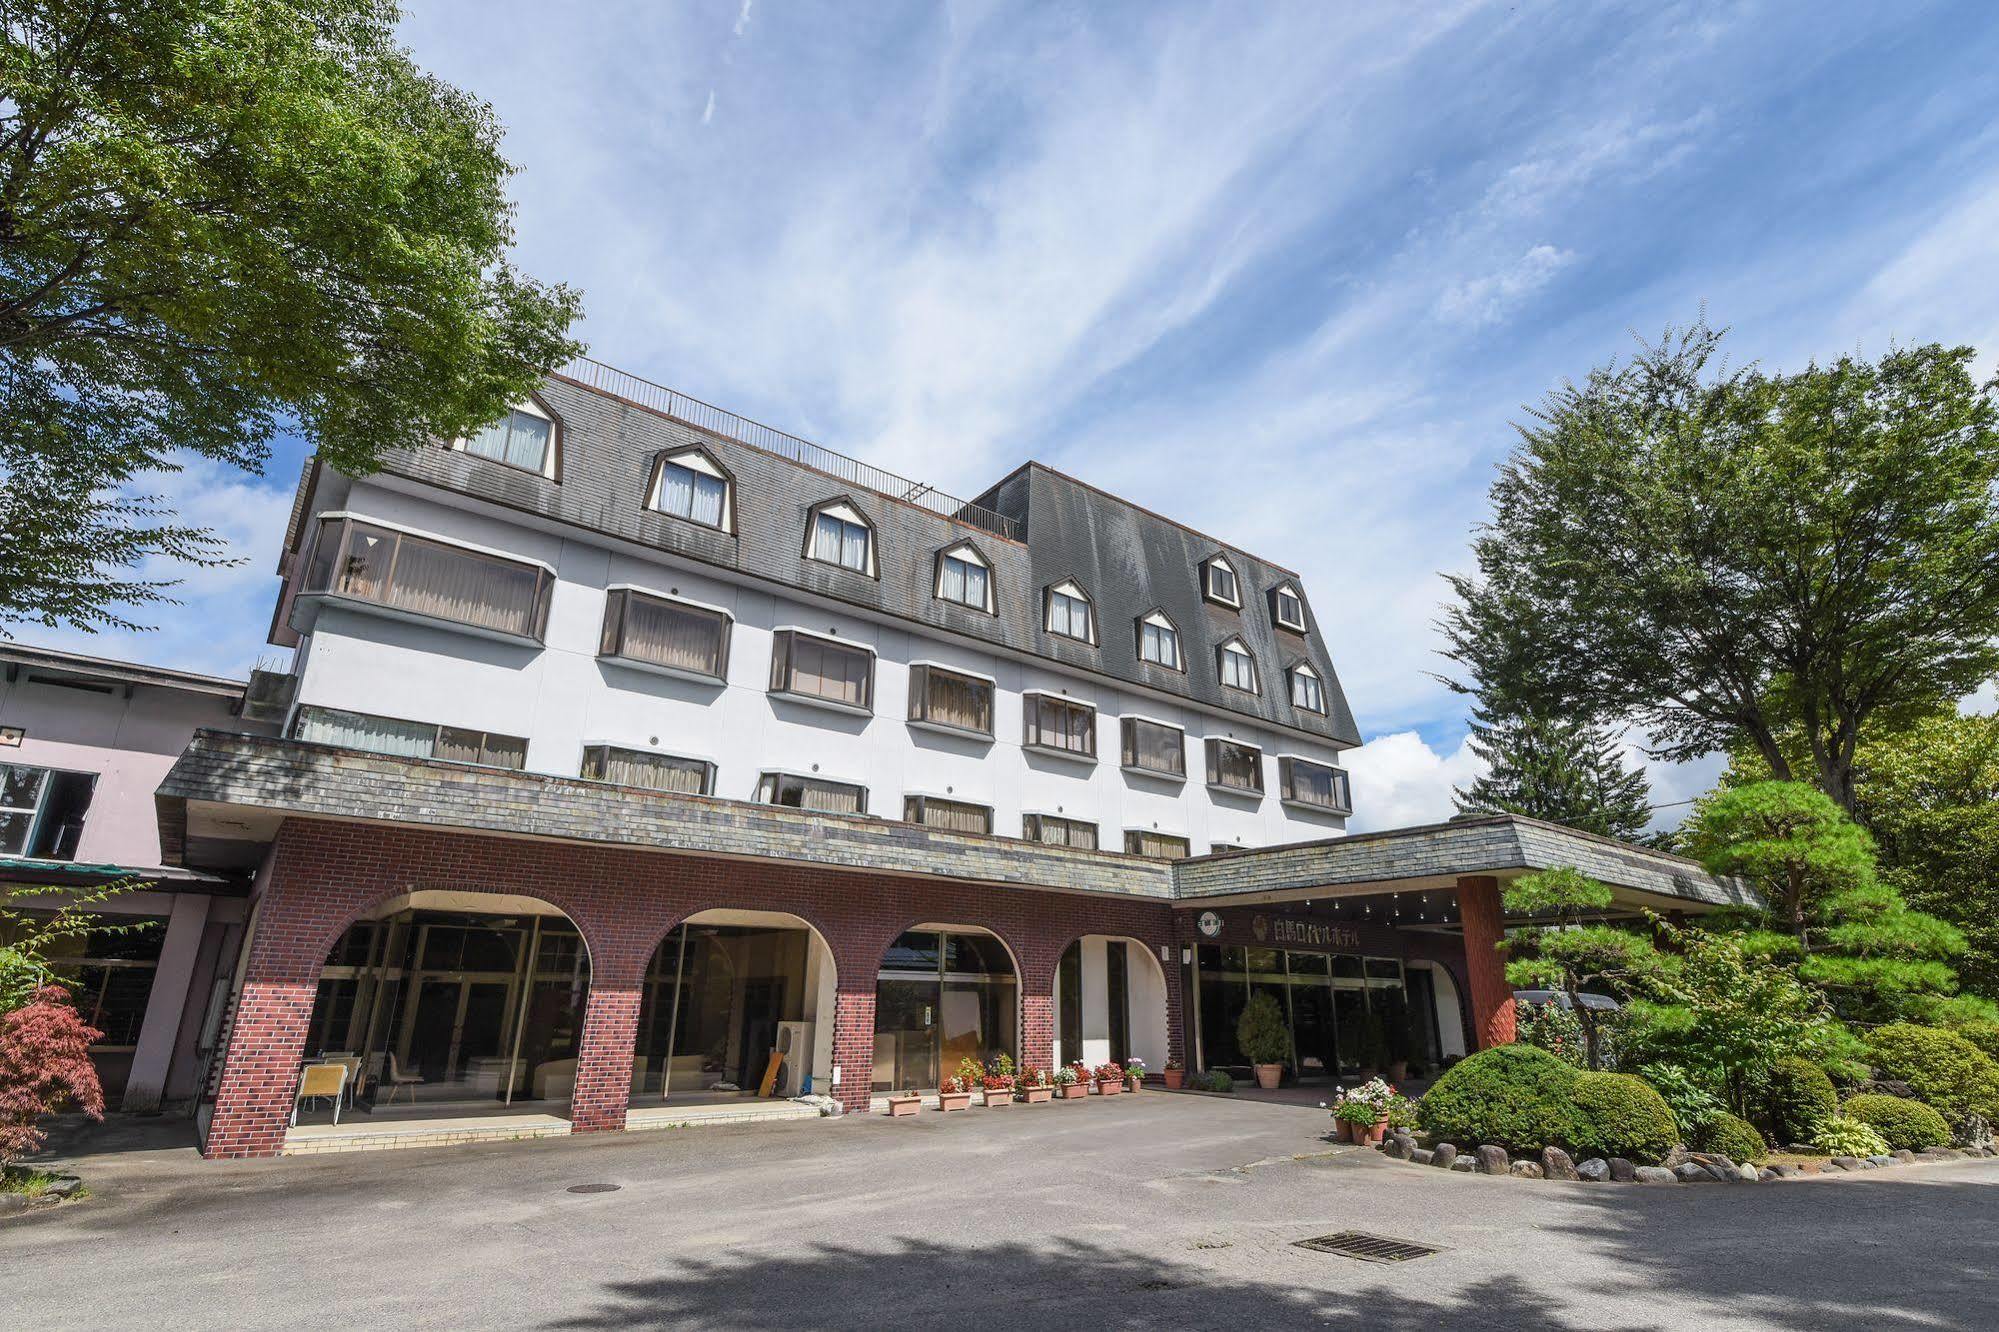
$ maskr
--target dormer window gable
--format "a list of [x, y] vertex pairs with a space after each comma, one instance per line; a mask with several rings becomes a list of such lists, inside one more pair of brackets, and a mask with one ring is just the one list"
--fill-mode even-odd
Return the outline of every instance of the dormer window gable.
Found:
[[1137, 653], [1140, 660], [1182, 672], [1186, 669], [1179, 631], [1170, 618], [1162, 610], [1153, 610], [1136, 621]]
[[733, 476], [705, 449], [692, 445], [658, 454], [647, 494], [647, 508], [702, 526], [729, 533], [735, 532], [735, 492]]
[[878, 576], [876, 536], [873, 526], [853, 503], [843, 497], [821, 503], [809, 511], [805, 537], [805, 558], [841, 567], [872, 577]]
[[962, 605], [989, 615], [996, 614], [996, 595], [991, 564], [971, 541], [962, 541], [942, 549], [938, 555], [933, 594], [936, 599]]
[[538, 394], [530, 393], [528, 397], [515, 404], [505, 416], [449, 444], [452, 450], [466, 453], [553, 480], [559, 480], [560, 421]]
[[1050, 585], [1046, 590], [1044, 626], [1049, 634], [1094, 646], [1098, 643], [1093, 602], [1081, 585], [1073, 580], [1064, 580]]
[[1223, 686], [1254, 695], [1260, 691], [1254, 657], [1241, 637], [1231, 637], [1222, 642], [1217, 649], [1217, 663], [1219, 679]]
[[1285, 582], [1270, 590], [1272, 621], [1280, 628], [1301, 634], [1308, 632], [1303, 599], [1293, 583]]
[[1202, 597], [1207, 601], [1240, 610], [1242, 606], [1240, 581], [1233, 566], [1224, 555], [1218, 553], [1205, 560], [1199, 568]]

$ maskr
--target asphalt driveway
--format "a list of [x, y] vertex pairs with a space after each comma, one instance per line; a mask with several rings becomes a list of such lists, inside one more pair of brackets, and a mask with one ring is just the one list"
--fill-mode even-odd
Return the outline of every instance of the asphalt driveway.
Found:
[[[95, 1198], [0, 1224], [0, 1327], [78, 1327], [939, 1328], [989, 1321], [1019, 1325], [1248, 1327], [1305, 1325], [1611, 1328], [1994, 1328], [1999, 1316], [1999, 1161], [1749, 1187], [1564, 1185], [1448, 1174], [1330, 1145], [1324, 1112], [1296, 1106], [1150, 1093], [1136, 1097], [893, 1121], [878, 1117], [257, 1162], [201, 1163], [189, 1151], [105, 1151], [82, 1161]], [[1387, 1267], [1306, 1251], [1293, 1240], [1357, 1228], [1441, 1247], [1436, 1256]], [[617, 1184], [615, 1192], [570, 1193], [582, 1184]]]

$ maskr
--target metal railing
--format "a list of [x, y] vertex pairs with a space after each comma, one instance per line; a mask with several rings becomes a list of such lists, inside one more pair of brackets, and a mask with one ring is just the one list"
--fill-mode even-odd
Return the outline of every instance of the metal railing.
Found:
[[906, 503], [1014, 542], [1021, 540], [1019, 525], [1008, 516], [941, 492], [933, 486], [903, 477], [584, 356], [577, 358], [557, 371], [564, 377], [687, 423], [695, 428], [754, 447], [826, 473], [842, 481]]

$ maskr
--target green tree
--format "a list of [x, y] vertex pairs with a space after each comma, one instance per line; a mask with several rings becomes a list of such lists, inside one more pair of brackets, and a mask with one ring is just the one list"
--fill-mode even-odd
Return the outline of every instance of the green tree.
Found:
[[192, 455], [258, 470], [277, 431], [297, 427], [341, 470], [365, 474], [385, 451], [461, 434], [503, 413], [545, 370], [578, 350], [566, 332], [579, 311], [576, 293], [524, 279], [506, 261], [513, 228], [498, 124], [489, 106], [419, 69], [395, 40], [398, 6], [384, 0], [11, 0], [0, 13], [0, 504], [0, 621], [125, 625], [113, 606], [169, 600], [170, 584], [137, 567], [158, 557], [206, 565], [226, 558], [213, 534], [179, 522], [135, 488]]
[[1520, 877], [1508, 884], [1502, 899], [1507, 910], [1540, 923], [1512, 932], [1507, 945], [1513, 956], [1506, 966], [1507, 983], [1517, 988], [1546, 988], [1563, 992], [1581, 1029], [1587, 1069], [1594, 1071], [1603, 1068], [1603, 1018], [1581, 1000], [1584, 991], [1626, 993], [1659, 968], [1659, 955], [1649, 938], [1619, 926], [1593, 922], [1612, 907], [1612, 889], [1571, 867], [1557, 867]]
[[1453, 793], [1458, 810], [1467, 813], [1508, 812], [1545, 820], [1610, 837], [1633, 840], [1642, 833], [1651, 816], [1648, 787], [1642, 772], [1628, 771], [1606, 727], [1492, 708], [1482, 702], [1474, 711], [1468, 743], [1487, 766], [1486, 772]]
[[[1696, 325], [1550, 394], [1519, 428], [1520, 442], [1491, 489], [1492, 518], [1474, 538], [1477, 575], [1456, 577], [1443, 624], [1450, 658], [1510, 703], [1547, 716], [1617, 717], [1640, 726], [1663, 757], [1685, 760], [1742, 744], [1757, 750], [1778, 778], [1806, 777], [1851, 811], [1855, 748], [1872, 727], [1968, 694], [1999, 666], [1999, 385], [1975, 383], [1971, 348], [1897, 348], [1873, 363], [1852, 358], [1786, 375], [1720, 367], [1722, 332]], [[1809, 762], [1799, 769], [1781, 739], [1794, 726]]]

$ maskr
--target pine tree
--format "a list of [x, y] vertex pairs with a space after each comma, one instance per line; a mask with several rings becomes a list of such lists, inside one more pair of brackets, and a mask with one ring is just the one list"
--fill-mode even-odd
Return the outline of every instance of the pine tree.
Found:
[[1469, 744], [1487, 766], [1487, 772], [1453, 793], [1461, 813], [1512, 812], [1627, 841], [1639, 837], [1650, 818], [1649, 789], [1642, 773], [1627, 769], [1607, 728], [1586, 722], [1534, 716], [1520, 711], [1498, 709], [1482, 703], [1474, 709]]

